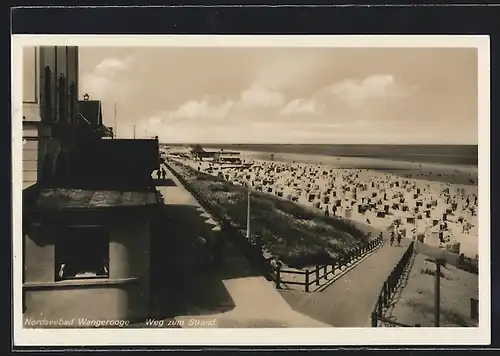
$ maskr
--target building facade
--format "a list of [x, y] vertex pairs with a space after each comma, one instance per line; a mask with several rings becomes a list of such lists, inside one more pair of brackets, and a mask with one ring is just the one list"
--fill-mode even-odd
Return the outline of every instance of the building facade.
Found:
[[38, 174], [38, 130], [40, 122], [40, 80], [39, 76], [40, 66], [39, 60], [40, 56], [39, 48], [31, 47], [26, 47], [23, 52], [23, 189], [32, 186], [37, 182]]
[[67, 172], [68, 153], [74, 141], [70, 132], [79, 126], [78, 113], [78, 47], [73, 47], [49, 46], [51, 47], [27, 47], [23, 49], [23, 184], [25, 189], [40, 180], [47, 180], [54, 176], [64, 176]]
[[111, 132], [103, 124], [100, 101], [78, 100], [78, 47], [40, 47], [26, 50], [25, 55], [23, 122], [23, 186], [23, 307], [26, 320], [45, 318], [70, 320], [74, 318], [135, 320], [147, 317], [149, 312], [150, 274], [150, 224], [162, 202], [151, 178], [152, 172], [159, 168], [159, 140], [102, 140]]

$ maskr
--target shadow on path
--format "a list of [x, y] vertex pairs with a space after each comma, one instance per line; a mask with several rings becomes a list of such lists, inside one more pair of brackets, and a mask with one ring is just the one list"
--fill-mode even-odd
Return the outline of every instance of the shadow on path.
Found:
[[154, 185], [157, 186], [165, 186], [169, 187], [176, 186], [176, 184], [172, 179], [168, 178], [164, 179], [153, 179]]
[[[184, 196], [185, 192], [174, 192], [167, 190], [176, 188], [159, 188], [167, 203], [163, 211], [152, 224], [151, 263], [151, 289], [154, 296], [156, 313], [159, 317], [166, 318], [180, 315], [207, 314], [225, 312], [233, 309], [235, 305], [223, 282], [232, 279], [241, 278], [260, 275], [237, 253], [233, 253], [234, 248], [230, 241], [226, 242], [223, 249], [225, 258], [225, 262], [220, 266], [215, 266], [212, 261], [203, 259], [200, 249], [199, 238], [203, 237], [209, 241], [214, 239], [214, 235], [223, 233], [213, 231], [216, 223], [209, 218], [190, 196]], [[182, 194], [172, 199], [184, 204], [168, 204], [169, 194]]]

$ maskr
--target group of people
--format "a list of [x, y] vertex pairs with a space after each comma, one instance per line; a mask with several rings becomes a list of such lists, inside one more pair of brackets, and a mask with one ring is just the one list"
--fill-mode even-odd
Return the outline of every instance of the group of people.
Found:
[[156, 175], [157, 175], [157, 179], [165, 179], [166, 177], [166, 171], [162, 165], [161, 168], [157, 170]]
[[399, 246], [401, 246], [402, 235], [401, 232], [392, 230], [391, 232], [390, 239], [390, 245], [393, 246], [396, 239], [398, 247]]

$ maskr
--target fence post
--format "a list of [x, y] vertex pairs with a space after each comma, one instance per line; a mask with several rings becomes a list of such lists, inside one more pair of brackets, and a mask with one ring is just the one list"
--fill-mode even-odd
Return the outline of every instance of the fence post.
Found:
[[275, 279], [276, 284], [276, 288], [279, 289], [280, 289], [280, 266], [278, 265], [275, 270], [276, 274], [276, 281]]
[[470, 298], [470, 315], [471, 319], [478, 321], [479, 319], [478, 299], [472, 298]]
[[[383, 294], [381, 295], [379, 295], [377, 308], [376, 313], [376, 315], [381, 317], [383, 312], [383, 297], [381, 296], [385, 293], [381, 293]], [[378, 322], [376, 325], [377, 326]]]
[[321, 267], [317, 266], [315, 272], [316, 281], [316, 285], [319, 286], [320, 282], [319, 284], [319, 272], [320, 268]]
[[[389, 284], [386, 280], [386, 282], [384, 282], [384, 294], [383, 292], [384, 297], [384, 301], [383, 305], [386, 307], [388, 306], [389, 296]], [[389, 279], [390, 281], [390, 278]]]
[[309, 292], [309, 274], [310, 272], [307, 268], [305, 276], [305, 291], [308, 292]]

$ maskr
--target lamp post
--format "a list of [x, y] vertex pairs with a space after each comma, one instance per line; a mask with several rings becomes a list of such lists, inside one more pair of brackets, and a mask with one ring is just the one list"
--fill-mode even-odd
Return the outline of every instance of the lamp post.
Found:
[[247, 226], [246, 235], [247, 239], [250, 239], [250, 220], [251, 214], [250, 216], [251, 202], [251, 188], [249, 184], [248, 188], [248, 192], [247, 197], [248, 195], [247, 204]]

